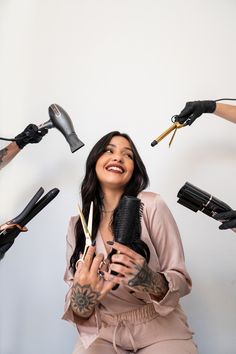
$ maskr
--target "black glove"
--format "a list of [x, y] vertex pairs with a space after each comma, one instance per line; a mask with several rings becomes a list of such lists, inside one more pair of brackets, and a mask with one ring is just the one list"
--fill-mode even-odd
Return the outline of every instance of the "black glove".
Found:
[[5, 254], [10, 248], [13, 244], [16, 237], [19, 235], [20, 231], [17, 227], [15, 227], [13, 228], [8, 230], [8, 234], [6, 235], [1, 235], [0, 238], [0, 261], [4, 256]]
[[[230, 211], [221, 213], [217, 213], [214, 217], [216, 220], [223, 221], [222, 224], [219, 227], [219, 229], [223, 230], [228, 229], [236, 228], [236, 210], [232, 210]], [[224, 221], [222, 220], [226, 220]]]
[[203, 101], [199, 101], [187, 102], [184, 108], [180, 113], [179, 115], [175, 116], [175, 121], [176, 121], [182, 124], [186, 122], [186, 125], [190, 125], [194, 122], [196, 118], [200, 117], [203, 113], [212, 113], [215, 111], [216, 107], [216, 102], [214, 101], [207, 100]]
[[24, 130], [24, 131], [15, 137], [16, 144], [17, 144], [20, 149], [23, 149], [23, 147], [30, 143], [36, 143], [40, 142], [43, 136], [48, 133], [48, 130], [44, 128], [39, 130], [38, 131], [38, 127], [34, 124], [29, 124]]

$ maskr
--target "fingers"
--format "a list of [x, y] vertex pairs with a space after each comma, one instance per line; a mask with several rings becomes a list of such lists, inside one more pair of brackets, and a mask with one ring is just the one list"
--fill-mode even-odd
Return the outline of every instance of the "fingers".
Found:
[[128, 247], [117, 242], [111, 241], [106, 242], [113, 247], [117, 252], [125, 255], [131, 258], [131, 260], [134, 260], [140, 259], [144, 258], [137, 253]]
[[236, 211], [231, 210], [231, 211], [224, 212], [220, 213], [218, 213], [213, 217], [217, 220], [224, 220], [234, 218], [236, 218]]
[[41, 128], [39, 132], [38, 132], [42, 137], [48, 133], [48, 129], [44, 128], [42, 130]]
[[180, 118], [185, 118], [185, 119], [189, 117], [194, 111], [193, 107], [192, 102], [187, 102], [183, 110], [182, 110], [178, 116]]
[[144, 259], [143, 260], [142, 256], [136, 257], [136, 259], [131, 258], [128, 256], [121, 253], [116, 253], [111, 257], [111, 261], [112, 263], [121, 264], [128, 268], [134, 267], [133, 266], [137, 263], [143, 263]]
[[85, 255], [83, 264], [83, 268], [85, 268], [89, 270], [93, 261], [93, 260], [95, 253], [96, 247], [94, 246], [90, 246], [87, 251], [86, 255]]
[[184, 108], [180, 113], [177, 118], [178, 122], [182, 124], [185, 123], [188, 125], [191, 125], [202, 113], [199, 109], [199, 107], [200, 101], [194, 101], [190, 102], [187, 102]]
[[[214, 217], [216, 220], [223, 221], [222, 224], [219, 227], [219, 229], [223, 230], [227, 229], [231, 229], [236, 227], [236, 211], [234, 210], [233, 210], [225, 212], [216, 214]], [[222, 220], [226, 220], [224, 221]]]
[[99, 268], [100, 270], [100, 265], [103, 260], [104, 257], [103, 254], [99, 253], [101, 254], [96, 255], [92, 261], [92, 263], [90, 269], [91, 274], [95, 274], [97, 275], [98, 273]]
[[99, 270], [104, 271], [108, 271], [109, 266], [110, 262], [108, 258], [105, 259], [100, 263]]
[[103, 285], [101, 291], [100, 290], [101, 295], [100, 299], [101, 299], [106, 296], [106, 294], [110, 292], [114, 287], [117, 283], [112, 277], [113, 276], [111, 276], [107, 273], [105, 273], [104, 276], [103, 281]]
[[113, 286], [117, 284], [121, 284], [125, 282], [124, 279], [125, 281], [124, 277], [118, 276], [113, 275], [108, 272], [104, 272], [104, 279], [109, 285], [112, 290]]
[[233, 219], [229, 221], [223, 222], [219, 227], [220, 230], [232, 229], [236, 227], [236, 218], [234, 219]]
[[138, 272], [137, 271], [134, 266], [130, 267], [127, 267], [120, 264], [118, 264], [112, 263], [110, 266], [110, 270], [111, 272], [115, 272], [120, 275], [124, 276], [128, 276], [133, 275]]

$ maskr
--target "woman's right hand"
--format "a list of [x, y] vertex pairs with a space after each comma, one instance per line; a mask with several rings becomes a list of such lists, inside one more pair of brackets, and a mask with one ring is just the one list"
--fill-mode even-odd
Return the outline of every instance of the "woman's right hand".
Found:
[[103, 254], [99, 254], [95, 256], [95, 247], [90, 246], [87, 251], [85, 258], [80, 260], [74, 276], [74, 283], [72, 288], [71, 305], [73, 312], [77, 315], [81, 317], [88, 318], [93, 312], [95, 307], [106, 295], [112, 288], [115, 284], [113, 281], [105, 280], [103, 276], [103, 272], [99, 269], [102, 263], [104, 258]]

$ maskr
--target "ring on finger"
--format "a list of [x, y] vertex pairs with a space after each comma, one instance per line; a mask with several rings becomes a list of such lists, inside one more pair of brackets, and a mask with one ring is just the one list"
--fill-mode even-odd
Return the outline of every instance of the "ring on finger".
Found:
[[99, 268], [101, 268], [103, 266], [108, 266], [109, 265], [109, 261], [110, 260], [107, 259], [103, 260], [100, 264]]
[[100, 270], [98, 270], [97, 273], [99, 277], [100, 278], [104, 278], [104, 272], [103, 272]]
[[79, 259], [79, 261], [78, 259], [75, 265], [76, 270], [79, 264], [80, 263], [84, 263], [84, 260], [83, 259]]

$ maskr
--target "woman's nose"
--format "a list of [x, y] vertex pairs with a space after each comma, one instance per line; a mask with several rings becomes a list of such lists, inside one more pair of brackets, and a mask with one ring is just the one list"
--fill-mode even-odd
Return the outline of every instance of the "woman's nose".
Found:
[[118, 154], [115, 154], [114, 156], [113, 154], [112, 161], [123, 162], [123, 158], [122, 155]]

